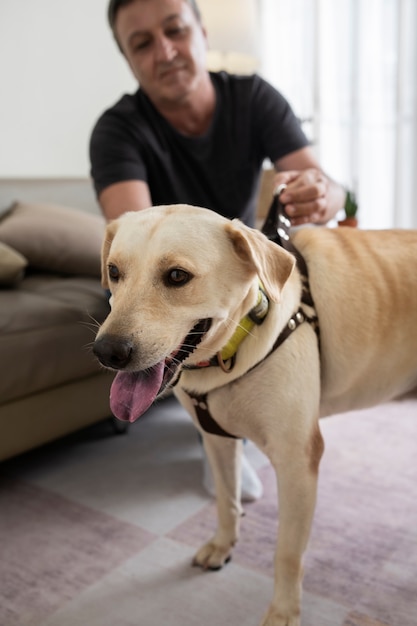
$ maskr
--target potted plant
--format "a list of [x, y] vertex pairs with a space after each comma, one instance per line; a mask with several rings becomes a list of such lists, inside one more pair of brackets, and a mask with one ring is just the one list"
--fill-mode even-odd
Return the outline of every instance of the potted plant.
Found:
[[346, 195], [345, 206], [344, 204], [345, 218], [338, 221], [338, 226], [343, 226], [358, 227], [358, 221], [357, 216], [358, 206], [354, 192], [347, 190]]

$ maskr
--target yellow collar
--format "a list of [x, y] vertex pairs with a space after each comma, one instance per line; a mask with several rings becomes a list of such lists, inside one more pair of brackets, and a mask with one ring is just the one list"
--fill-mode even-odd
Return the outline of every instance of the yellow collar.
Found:
[[255, 306], [245, 317], [241, 319], [233, 335], [226, 345], [222, 349], [219, 354], [223, 362], [232, 358], [236, 353], [240, 344], [252, 330], [255, 325], [260, 325], [268, 313], [269, 306], [269, 302], [261, 283], [259, 285], [257, 304]]

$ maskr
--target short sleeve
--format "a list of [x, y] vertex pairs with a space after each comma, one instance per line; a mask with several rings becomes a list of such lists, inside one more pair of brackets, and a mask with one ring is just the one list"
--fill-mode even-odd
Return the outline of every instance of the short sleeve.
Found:
[[272, 162], [294, 151], [310, 144], [302, 129], [299, 120], [294, 113], [290, 105], [283, 95], [267, 82], [257, 76], [253, 84], [252, 109], [253, 132], [260, 142], [260, 151], [267, 156]]
[[101, 116], [94, 127], [91, 135], [89, 149], [91, 168], [91, 175], [97, 196], [108, 186], [115, 183], [130, 180], [147, 180], [146, 166], [141, 155], [141, 144], [136, 132], [132, 125], [128, 115], [124, 115], [117, 110], [110, 109]]

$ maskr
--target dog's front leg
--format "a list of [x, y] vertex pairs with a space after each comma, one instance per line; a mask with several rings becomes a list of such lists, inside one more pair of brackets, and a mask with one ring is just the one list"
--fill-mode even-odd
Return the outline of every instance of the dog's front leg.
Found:
[[240, 519], [242, 515], [241, 498], [241, 470], [242, 440], [208, 434], [202, 430], [195, 413], [193, 403], [187, 395], [178, 386], [175, 390], [175, 394], [183, 406], [189, 412], [202, 436], [205, 450], [211, 469], [215, 485], [218, 516], [218, 527], [212, 539], [202, 546], [195, 556], [193, 563], [207, 569], [220, 569], [231, 557], [232, 550], [239, 536]]
[[194, 564], [201, 566], [206, 569], [219, 569], [230, 560], [233, 547], [238, 539], [240, 522], [242, 514], [242, 508], [240, 503], [241, 485], [241, 466], [242, 440], [231, 439], [204, 433], [203, 438], [205, 450], [209, 461], [215, 483], [218, 520], [217, 530], [213, 538], [198, 551], [194, 558]]
[[271, 458], [277, 474], [279, 501], [279, 524], [277, 546], [275, 557], [275, 575], [273, 600], [261, 626], [300, 626], [301, 593], [303, 570], [303, 555], [307, 547], [316, 503], [319, 463], [324, 447], [318, 425], [310, 443], [304, 442], [304, 446], [295, 445], [287, 448], [287, 454], [281, 454], [279, 459]]

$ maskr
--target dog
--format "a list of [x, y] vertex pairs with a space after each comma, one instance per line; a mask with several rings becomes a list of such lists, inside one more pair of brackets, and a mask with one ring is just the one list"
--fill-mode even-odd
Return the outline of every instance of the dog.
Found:
[[319, 426], [320, 417], [375, 405], [417, 390], [417, 230], [364, 231], [353, 228], [300, 228], [290, 239], [307, 265], [310, 300], [304, 298], [306, 283], [294, 255], [238, 220], [231, 221], [207, 209], [185, 205], [169, 205], [126, 214], [107, 226], [102, 253], [103, 285], [111, 290], [111, 311], [97, 333], [93, 350], [102, 365], [117, 371], [110, 396], [111, 409], [120, 419], [134, 421], [162, 394], [171, 387], [200, 430], [214, 478], [217, 498], [218, 524], [216, 533], [196, 554], [193, 563], [207, 569], [220, 569], [230, 558], [239, 533], [242, 510], [240, 500], [240, 465], [242, 438], [250, 439], [267, 455], [276, 471], [279, 497], [279, 527], [275, 561], [274, 594], [261, 626], [300, 626], [300, 614], [303, 562], [315, 507], [319, 465], [324, 446]]

